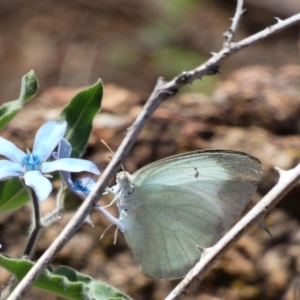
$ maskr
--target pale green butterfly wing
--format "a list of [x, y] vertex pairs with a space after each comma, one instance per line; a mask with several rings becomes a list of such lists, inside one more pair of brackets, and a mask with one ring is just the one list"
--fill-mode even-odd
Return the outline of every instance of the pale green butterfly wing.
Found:
[[209, 151], [199, 151], [171, 157], [146, 166], [132, 175], [133, 191], [127, 194], [127, 198], [119, 200], [128, 210], [120, 210], [120, 218], [124, 223], [126, 228], [125, 235], [126, 240], [132, 251], [133, 256], [139, 261], [143, 273], [151, 277], [168, 279], [182, 277], [188, 272], [199, 259], [201, 254], [197, 246], [208, 247], [214, 244], [234, 222], [236, 218], [244, 209], [255, 190], [262, 173], [261, 163], [256, 158], [240, 152], [208, 150]]
[[[121, 217], [127, 229], [124, 234], [127, 242], [131, 249], [134, 257], [138, 259], [143, 273], [151, 277], [160, 278], [176, 278], [181, 277], [200, 259], [200, 252], [196, 244], [209, 245], [211, 240], [217, 235], [219, 235], [215, 224], [221, 224], [221, 220], [214, 212], [212, 204], [204, 205], [201, 200], [193, 196], [187, 194], [183, 196], [180, 190], [177, 196], [173, 188], [160, 185], [157, 185], [154, 194], [152, 186], [146, 186], [140, 189], [136, 189], [134, 193], [134, 198], [139, 197], [143, 197], [149, 204], [145, 203]], [[206, 217], [202, 216], [202, 213], [206, 213]], [[147, 193], [146, 198], [144, 193]]]

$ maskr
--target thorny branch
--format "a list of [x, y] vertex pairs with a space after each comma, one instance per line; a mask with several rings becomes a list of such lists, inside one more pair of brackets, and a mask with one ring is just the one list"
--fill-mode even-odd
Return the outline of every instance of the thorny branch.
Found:
[[223, 35], [225, 38], [225, 42], [224, 47], [230, 47], [230, 45], [233, 41], [234, 40], [234, 36], [238, 27], [239, 21], [246, 11], [246, 10], [243, 9], [243, 0], [238, 0], [237, 2], [237, 6], [235, 14], [232, 20], [232, 23], [229, 29]]
[[184, 86], [191, 83], [196, 79], [200, 79], [202, 76], [214, 74], [219, 70], [219, 64], [228, 56], [269, 36], [293, 25], [300, 21], [300, 13], [282, 21], [280, 20], [274, 25], [237, 43], [230, 43], [230, 47], [226, 46], [220, 51], [216, 53], [205, 63], [192, 71], [184, 72], [170, 81], [165, 83], [162, 79], [159, 79], [150, 97], [131, 127], [128, 130], [126, 135], [111, 161], [99, 179], [96, 188], [88, 197], [71, 220], [57, 238], [45, 252], [33, 267], [22, 280], [7, 300], [12, 300], [21, 299], [24, 294], [38, 277], [54, 258], [62, 248], [82, 225], [86, 217], [100, 198], [104, 190], [119, 168], [120, 164], [134, 144], [138, 136], [145, 124], [160, 104], [165, 100], [173, 96]]
[[287, 171], [284, 171], [276, 168], [280, 176], [278, 183], [267, 194], [221, 239], [213, 246], [205, 249], [201, 249], [202, 253], [200, 261], [195, 266], [175, 288], [168, 296], [165, 300], [176, 300], [186, 294], [191, 287], [201, 280], [204, 275], [210, 268], [215, 263], [216, 259], [226, 252], [240, 237], [254, 225], [264, 218], [265, 215], [294, 187], [299, 184], [300, 176], [300, 163], [295, 168]]

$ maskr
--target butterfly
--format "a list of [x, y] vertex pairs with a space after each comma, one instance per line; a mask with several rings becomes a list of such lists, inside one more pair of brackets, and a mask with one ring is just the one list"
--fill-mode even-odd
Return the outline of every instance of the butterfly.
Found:
[[142, 168], [133, 174], [123, 171], [118, 173], [116, 179], [117, 184], [112, 189], [115, 195], [119, 212], [119, 223], [134, 257], [138, 260], [142, 273], [150, 277], [162, 279], [173, 279], [183, 277], [199, 261], [201, 254], [198, 246], [206, 248], [215, 244], [233, 224], [245, 208], [254, 192], [261, 177], [263, 169], [259, 160], [252, 156], [241, 152], [225, 150], [202, 150], [173, 156], [157, 161]]

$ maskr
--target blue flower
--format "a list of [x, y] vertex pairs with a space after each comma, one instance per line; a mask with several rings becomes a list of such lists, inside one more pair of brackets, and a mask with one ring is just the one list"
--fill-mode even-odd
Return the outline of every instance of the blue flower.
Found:
[[[61, 178], [63, 182], [68, 188], [70, 190], [75, 192], [83, 201], [93, 189], [96, 183], [96, 182], [91, 176], [87, 176], [75, 181], [75, 183], [73, 183], [71, 176], [70, 170], [61, 170], [60, 172]], [[58, 152], [55, 152], [51, 155], [57, 160], [65, 159], [74, 160], [74, 159], [69, 158], [71, 154], [72, 150], [72, 146], [67, 140], [63, 138], [59, 143]], [[84, 165], [87, 167], [83, 170], [90, 172], [94, 174], [99, 175], [100, 173], [95, 165], [91, 162], [87, 160], [80, 159], [82, 165]], [[97, 169], [98, 173], [95, 172]]]
[[80, 159], [67, 158], [49, 162], [46, 162], [58, 144], [62, 139], [66, 131], [67, 126], [67, 122], [59, 123], [51, 121], [44, 124], [37, 132], [35, 139], [32, 153], [28, 152], [27, 154], [22, 151], [12, 143], [5, 139], [0, 137], [0, 154], [10, 160], [0, 160], [0, 181], [12, 177], [23, 177], [26, 185], [32, 188], [40, 201], [46, 200], [52, 190], [52, 185], [49, 179], [47, 179], [48, 174], [58, 170], [74, 172], [88, 171], [98, 175], [100, 173], [96, 166], [92, 163], [88, 164], [82, 163]]
[[94, 188], [96, 184], [96, 181], [92, 178], [89, 175], [88, 177], [84, 177], [80, 179], [75, 180], [75, 184], [73, 184], [72, 190], [78, 194], [80, 195], [80, 197], [85, 199]]
[[[70, 190], [75, 193], [83, 200], [88, 196], [91, 191], [95, 188], [96, 184], [95, 180], [89, 176], [84, 177], [79, 180], [77, 180], [73, 183], [70, 172], [64, 171], [60, 171], [61, 178], [64, 183], [68, 188]], [[64, 159], [70, 157], [72, 150], [71, 146], [66, 139], [62, 139], [59, 145], [57, 154], [55, 151], [52, 156], [56, 159]], [[122, 221], [116, 218], [112, 215], [104, 208], [100, 205], [96, 203], [95, 208], [102, 212], [109, 220], [113, 223], [123, 232], [125, 232], [125, 226]], [[114, 193], [109, 189], [107, 190], [111, 193]]]

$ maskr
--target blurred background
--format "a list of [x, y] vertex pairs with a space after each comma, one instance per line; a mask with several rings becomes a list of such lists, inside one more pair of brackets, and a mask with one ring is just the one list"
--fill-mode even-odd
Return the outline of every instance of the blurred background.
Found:
[[[102, 138], [115, 150], [151, 92], [159, 75], [169, 80], [183, 71], [195, 68], [221, 49], [224, 41], [223, 34], [230, 25], [230, 19], [234, 14], [236, 1], [209, 0], [99, 1], [78, 0], [8, 1], [0, 0], [0, 103], [18, 98], [21, 77], [31, 69], [35, 70], [40, 86], [38, 94], [0, 135], [15, 142], [21, 149], [31, 148], [36, 130], [45, 122], [56, 118], [65, 104], [77, 93], [100, 78], [105, 82], [102, 110], [96, 118], [85, 157], [93, 160], [102, 171], [109, 161], [109, 151], [99, 142]], [[248, 208], [252, 206], [275, 185], [278, 178], [273, 166], [290, 169], [300, 161], [300, 86], [299, 25], [295, 25], [232, 56], [221, 64], [221, 74], [203, 78], [186, 87], [173, 99], [163, 103], [148, 123], [124, 164], [127, 171], [133, 172], [146, 164], [170, 155], [203, 148], [223, 148], [244, 151], [257, 157], [262, 161], [265, 172], [257, 192]], [[296, 187], [266, 219], [272, 237], [259, 228], [254, 228], [209, 271], [205, 279], [184, 299], [212, 300], [229, 299], [300, 300], [300, 207], [299, 200], [300, 190]], [[117, 245], [113, 245], [114, 228], [110, 230], [99, 243], [99, 237], [109, 224], [96, 210], [92, 215], [95, 228], [85, 225], [59, 254], [53, 265], [65, 264], [113, 285], [137, 299], [163, 299], [179, 281], [160, 281], [147, 278], [140, 274], [137, 263], [132, 257], [122, 235], [118, 235]], [[240, 40], [275, 23], [274, 17], [286, 18], [300, 11], [300, 2], [293, 0], [246, 0], [245, 7], [248, 12], [242, 19], [235, 40]], [[30, 220], [30, 204], [15, 212], [0, 216], [0, 239], [3, 252], [17, 258], [22, 253]], [[66, 217], [45, 231], [36, 248], [36, 259], [40, 256], [67, 223], [71, 216]], [[23, 299], [62, 299], [32, 289]], [[51, 211], [55, 203], [55, 193], [52, 198], [43, 203], [43, 213]], [[0, 285], [4, 284], [10, 276], [0, 268]], [[118, 215], [113, 206], [111, 212]]]
[[[210, 57], [210, 53], [219, 51], [224, 41], [223, 34], [229, 26], [236, 4], [235, 0], [202, 0], [144, 1], [130, 0], [125, 2], [121, 0], [111, 1], [107, 0], [95, 1], [79, 0], [67, 1], [48, 0], [34, 1], [11, 0], [13, 1], [0, 1], [0, 64], [1, 103], [17, 96], [21, 76], [31, 69], [35, 70], [40, 83], [40, 92], [54, 86], [77, 87], [93, 84], [99, 77], [106, 83], [114, 83], [136, 91], [149, 92], [160, 75], [170, 79], [182, 71], [194, 68]], [[299, 33], [297, 25], [261, 42], [247, 51], [243, 51], [228, 59], [222, 66], [221, 77], [225, 78], [232, 70], [246, 65], [263, 64], [277, 67], [287, 63], [297, 63], [299, 59], [299, 51], [297, 44]], [[246, 5], [248, 12], [243, 19], [237, 34], [236, 41], [274, 24], [274, 16], [284, 19], [299, 11], [300, 1], [286, 0], [283, 5], [281, 0], [263, 1], [247, 0]], [[219, 77], [215, 76], [210, 78], [204, 78], [203, 83], [195, 82], [190, 90], [211, 91]]]

